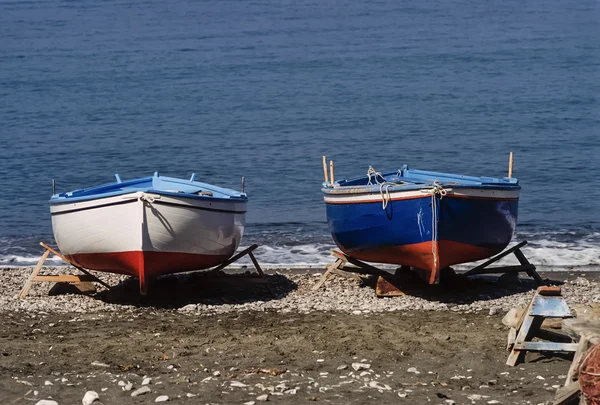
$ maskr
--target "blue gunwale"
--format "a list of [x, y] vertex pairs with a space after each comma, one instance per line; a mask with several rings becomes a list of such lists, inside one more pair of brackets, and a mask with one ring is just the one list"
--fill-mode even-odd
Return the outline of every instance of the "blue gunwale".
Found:
[[[377, 176], [379, 181], [385, 179], [386, 184], [386, 188], [389, 192], [402, 191], [411, 191], [433, 187], [435, 180], [443, 187], [450, 187], [456, 189], [464, 188], [473, 189], [516, 190], [522, 189], [517, 178], [504, 178], [480, 177], [439, 172], [410, 169], [405, 165], [400, 170], [381, 173], [381, 177]], [[337, 181], [332, 185], [329, 183], [323, 183], [322, 191], [326, 194], [367, 194], [376, 192], [379, 193], [381, 185], [376, 183], [373, 178], [373, 184], [369, 185], [367, 175]]]
[[[150, 177], [138, 178], [122, 182], [118, 181], [91, 187], [53, 195], [50, 200], [50, 205], [57, 205], [76, 202], [88, 201], [106, 198], [138, 192], [145, 192], [174, 197], [182, 197], [199, 200], [206, 200], [226, 202], [234, 202], [247, 201], [247, 195], [232, 189], [223, 188], [206, 183], [164, 176], [159, 176], [156, 172], [155, 175]], [[211, 196], [194, 194], [202, 191], [209, 191], [214, 194]]]

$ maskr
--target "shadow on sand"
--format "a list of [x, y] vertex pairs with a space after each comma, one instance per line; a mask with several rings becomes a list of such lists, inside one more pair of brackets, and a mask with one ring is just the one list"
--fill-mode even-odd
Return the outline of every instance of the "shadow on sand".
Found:
[[[490, 275], [466, 277], [460, 274], [449, 274], [442, 277], [440, 284], [430, 286], [410, 270], [394, 276], [386, 277], [386, 279], [399, 288], [405, 295], [419, 297], [426, 300], [455, 305], [467, 305], [479, 301], [491, 300], [535, 290], [540, 286], [534, 279], [515, 276], [510, 277]], [[376, 289], [377, 277], [372, 277], [364, 280], [362, 286]], [[562, 281], [546, 279], [544, 285], [562, 285]]]
[[265, 275], [263, 278], [247, 274], [232, 274], [201, 272], [163, 276], [154, 281], [150, 286], [148, 294], [144, 296], [140, 295], [138, 280], [134, 278], [129, 278], [107, 290], [95, 294], [96, 298], [108, 303], [115, 304], [168, 309], [175, 309], [190, 304], [212, 305], [241, 304], [258, 301], [267, 301], [282, 298], [297, 288], [297, 284], [282, 275]]

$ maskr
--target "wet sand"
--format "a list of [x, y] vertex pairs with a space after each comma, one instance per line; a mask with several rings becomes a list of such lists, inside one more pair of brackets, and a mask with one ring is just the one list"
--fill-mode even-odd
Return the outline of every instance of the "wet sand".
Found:
[[[507, 329], [501, 322], [505, 302], [518, 302], [517, 297], [530, 297], [536, 286], [528, 281], [512, 288], [476, 283], [462, 293], [461, 304], [450, 305], [433, 292], [416, 297], [402, 297], [371, 300], [374, 292], [371, 284], [338, 278], [330, 281], [320, 293], [309, 292], [317, 277], [307, 275], [278, 275], [271, 276], [278, 296], [269, 298], [267, 292], [253, 285], [229, 289], [227, 293], [213, 291], [212, 304], [190, 304], [175, 282], [173, 301], [179, 303], [174, 308], [164, 304], [166, 295], [156, 300], [121, 302], [105, 292], [92, 296], [65, 295], [57, 297], [46, 297], [48, 285], [39, 287], [15, 309], [5, 306], [0, 315], [0, 404], [30, 404], [42, 399], [52, 398], [60, 404], [79, 404], [87, 390], [97, 391], [103, 404], [151, 404], [160, 396], [167, 395], [171, 403], [213, 404], [259, 403], [263, 400], [285, 404], [308, 403], [361, 404], [365, 403], [460, 404], [550, 404], [558, 387], [564, 382], [572, 357], [561, 354], [527, 354], [526, 362], [514, 367], [505, 366]], [[591, 273], [582, 278], [577, 274], [550, 274], [555, 280], [576, 279], [562, 288], [573, 302], [596, 300], [598, 273]], [[340, 301], [341, 310], [321, 310], [303, 306], [308, 301], [312, 303], [320, 296], [333, 302]], [[13, 271], [11, 281], [5, 280], [3, 295], [13, 301], [19, 281]], [[61, 303], [63, 311], [38, 309], [37, 300]], [[131, 396], [146, 377], [150, 377], [149, 392], [136, 397]], [[407, 303], [429, 301], [436, 305], [430, 310], [413, 310]], [[267, 304], [291, 299], [296, 305], [278, 309]], [[379, 312], [366, 310], [373, 302], [387, 306]], [[95, 306], [76, 312], [83, 305], [98, 301], [107, 307]], [[354, 295], [358, 310], [346, 307]], [[121, 287], [130, 295], [129, 284], [126, 280]], [[495, 300], [496, 304], [486, 306], [479, 303]], [[494, 290], [504, 291], [495, 297]]]

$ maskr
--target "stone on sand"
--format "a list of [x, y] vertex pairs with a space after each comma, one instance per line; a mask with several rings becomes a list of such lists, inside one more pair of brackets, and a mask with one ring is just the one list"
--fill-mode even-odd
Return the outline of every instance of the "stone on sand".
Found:
[[99, 396], [97, 392], [93, 391], [87, 391], [82, 399], [82, 405], [90, 405], [96, 401], [99, 400]]
[[131, 395], [133, 397], [137, 397], [137, 396], [146, 394], [152, 391], [151, 390], [147, 385], [145, 385], [132, 392]]

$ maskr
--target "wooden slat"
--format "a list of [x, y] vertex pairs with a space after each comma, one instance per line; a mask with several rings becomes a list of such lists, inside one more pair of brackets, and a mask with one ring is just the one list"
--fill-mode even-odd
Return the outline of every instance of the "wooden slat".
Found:
[[463, 274], [466, 275], [478, 274], [477, 271], [486, 267], [495, 262], [508, 255], [514, 251], [524, 246], [529, 242], [523, 240], [522, 242], [505, 251], [501, 253], [481, 264], [467, 272]]
[[238, 260], [243, 256], [251, 252], [257, 248], [259, 246], [256, 244], [254, 244], [249, 247], [245, 249], [228, 260], [216, 267], [210, 270], [212, 272], [216, 272], [224, 268], [234, 262]]
[[[524, 357], [524, 350], [518, 350], [517, 347], [525, 342], [529, 342], [539, 329], [540, 326], [543, 321], [543, 317], [535, 316], [525, 315], [522, 323], [518, 329], [518, 332], [516, 340], [512, 350], [508, 357], [506, 364], [510, 366], [515, 366]], [[527, 315], [529, 312], [529, 307], [526, 313]]]
[[576, 399], [580, 396], [580, 385], [578, 381], [575, 381], [557, 391], [553, 405], [567, 405], [572, 403]]
[[537, 337], [541, 339], [550, 341], [555, 342], [569, 343], [573, 342], [571, 337], [564, 334], [559, 333], [540, 328], [536, 334], [536, 338]]
[[94, 278], [94, 281], [97, 282], [102, 285], [108, 289], [112, 288], [111, 287], [111, 286], [101, 280], [88, 271], [72, 262], [64, 256], [63, 255], [44, 243], [40, 242], [40, 245], [61, 259], [82, 272], [87, 275]]
[[575, 352], [577, 349], [577, 343], [571, 343], [549, 342], [537, 342], [525, 341], [527, 342], [515, 343], [513, 349], [514, 350], [539, 351], [554, 351]]
[[67, 282], [71, 283], [82, 282], [89, 282], [96, 281], [96, 277], [85, 275], [39, 275], [34, 277], [33, 281], [40, 282]]
[[566, 387], [578, 378], [578, 373], [581, 360], [583, 356], [586, 352], [589, 344], [588, 340], [584, 337], [580, 339], [580, 340], [577, 346], [577, 349], [571, 365], [569, 369], [565, 383]]
[[38, 274], [42, 268], [44, 263], [48, 257], [51, 251], [46, 250], [38, 262], [36, 266], [28, 278], [19, 296], [19, 299], [23, 299], [28, 293], [31, 288], [34, 279]]

